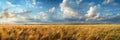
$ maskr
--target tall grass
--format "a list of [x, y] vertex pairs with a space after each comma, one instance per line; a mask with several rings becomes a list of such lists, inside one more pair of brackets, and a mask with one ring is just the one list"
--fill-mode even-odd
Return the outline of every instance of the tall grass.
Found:
[[120, 40], [120, 25], [0, 25], [0, 39], [3, 40]]

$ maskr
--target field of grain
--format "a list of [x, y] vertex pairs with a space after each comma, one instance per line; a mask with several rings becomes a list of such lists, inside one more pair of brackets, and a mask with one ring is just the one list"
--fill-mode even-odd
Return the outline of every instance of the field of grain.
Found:
[[0, 25], [0, 40], [120, 40], [120, 25], [113, 24], [109, 25], [105, 24], [100, 24], [96, 25]]

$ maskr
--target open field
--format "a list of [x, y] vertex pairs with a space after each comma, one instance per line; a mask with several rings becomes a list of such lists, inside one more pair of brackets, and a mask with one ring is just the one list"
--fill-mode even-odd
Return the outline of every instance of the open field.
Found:
[[97, 25], [0, 25], [0, 39], [3, 40], [120, 40], [120, 25], [114, 24], [109, 25], [105, 24], [97, 24], [99, 25], [95, 24]]

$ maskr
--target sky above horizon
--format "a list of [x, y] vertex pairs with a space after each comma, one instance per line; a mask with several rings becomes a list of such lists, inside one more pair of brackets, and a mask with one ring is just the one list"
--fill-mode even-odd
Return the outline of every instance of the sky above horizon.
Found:
[[108, 23], [119, 24], [120, 22], [120, 0], [0, 0], [0, 24], [52, 24], [67, 23]]

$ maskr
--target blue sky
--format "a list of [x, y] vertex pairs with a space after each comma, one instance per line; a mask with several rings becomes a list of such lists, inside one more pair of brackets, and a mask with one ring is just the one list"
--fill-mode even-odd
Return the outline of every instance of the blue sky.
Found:
[[120, 23], [120, 7], [119, 3], [120, 5], [120, 0], [0, 0], [0, 24], [52, 24], [67, 23], [114, 23], [112, 24]]

